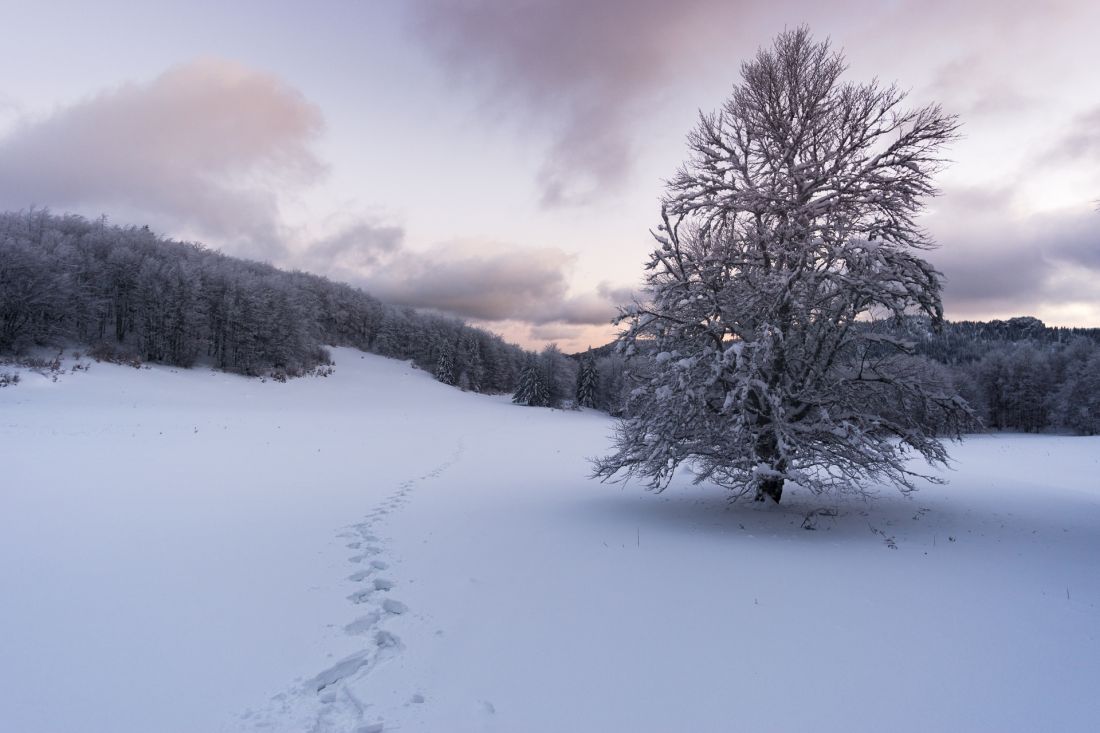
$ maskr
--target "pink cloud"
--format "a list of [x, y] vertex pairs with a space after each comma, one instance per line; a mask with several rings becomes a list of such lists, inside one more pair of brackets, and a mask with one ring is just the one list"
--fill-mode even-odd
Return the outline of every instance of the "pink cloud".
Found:
[[270, 259], [280, 255], [277, 190], [281, 185], [309, 183], [325, 171], [309, 147], [324, 125], [320, 111], [281, 79], [226, 60], [204, 59], [172, 68], [149, 82], [126, 84], [59, 109], [43, 119], [22, 121], [0, 141], [0, 204], [9, 209], [34, 205], [108, 212], [117, 217], [151, 220], [161, 228], [189, 230], [209, 237], [238, 253]]

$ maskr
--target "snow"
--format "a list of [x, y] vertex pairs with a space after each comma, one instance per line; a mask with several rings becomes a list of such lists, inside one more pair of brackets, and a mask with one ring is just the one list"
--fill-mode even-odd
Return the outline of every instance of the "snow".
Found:
[[388, 731], [929, 731], [1092, 731], [1100, 712], [1100, 478], [1100, 438], [1013, 435], [976, 437], [957, 447], [949, 486], [925, 486], [910, 500], [888, 491], [876, 500], [821, 500], [792, 490], [781, 505], [727, 504], [724, 492], [680, 477], [661, 495], [590, 481], [586, 458], [604, 451], [611, 422], [601, 414], [528, 408], [447, 387], [403, 363], [336, 348], [336, 374], [280, 384], [197, 370], [100, 365], [53, 381], [26, 371], [19, 386], [0, 389], [0, 589], [0, 730], [25, 732]]

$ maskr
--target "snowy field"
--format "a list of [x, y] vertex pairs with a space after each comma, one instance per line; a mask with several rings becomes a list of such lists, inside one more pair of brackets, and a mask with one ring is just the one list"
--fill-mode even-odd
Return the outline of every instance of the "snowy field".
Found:
[[[201, 733], [221, 731], [594, 732], [743, 731], [1095, 731], [1100, 706], [1100, 438], [979, 436], [954, 449], [957, 465], [946, 487], [926, 487], [910, 500], [887, 492], [878, 501], [832, 503], [792, 492], [782, 506], [728, 505], [722, 490], [680, 482], [661, 495], [589, 481], [586, 457], [604, 452], [610, 423], [605, 415], [526, 408], [444, 386], [402, 363], [338, 348], [334, 376], [265, 383], [203, 370], [141, 369], [100, 364], [56, 381], [25, 372], [19, 386], [0, 389], [0, 730], [24, 733]], [[835, 507], [839, 517], [817, 516], [815, 532], [800, 528], [807, 511]]]

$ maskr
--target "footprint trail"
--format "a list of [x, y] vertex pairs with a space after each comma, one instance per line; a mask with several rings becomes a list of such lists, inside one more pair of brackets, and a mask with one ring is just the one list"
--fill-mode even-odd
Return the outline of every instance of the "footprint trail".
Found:
[[272, 698], [270, 707], [261, 714], [249, 712], [242, 716], [259, 730], [306, 730], [312, 733], [383, 731], [386, 725], [375, 714], [370, 721], [369, 704], [355, 694], [354, 687], [383, 662], [402, 652], [405, 648], [399, 636], [385, 627], [390, 619], [410, 613], [410, 608], [395, 595], [400, 586], [399, 576], [393, 570], [387, 547], [379, 530], [387, 519], [409, 502], [421, 483], [438, 478], [463, 457], [464, 446], [461, 440], [448, 460], [422, 475], [402, 482], [386, 497], [366, 513], [361, 521], [346, 528], [338, 535], [352, 553], [347, 560], [357, 567], [346, 579], [358, 585], [347, 597], [357, 616], [343, 627], [346, 634], [364, 639], [363, 647], [310, 677], [303, 683]]

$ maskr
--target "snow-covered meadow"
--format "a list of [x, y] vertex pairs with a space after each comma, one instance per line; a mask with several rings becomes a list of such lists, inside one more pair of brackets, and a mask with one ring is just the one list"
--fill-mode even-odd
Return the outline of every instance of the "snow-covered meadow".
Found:
[[876, 500], [831, 502], [792, 491], [782, 505], [728, 504], [723, 490], [678, 481], [664, 495], [590, 481], [587, 458], [605, 451], [610, 419], [598, 413], [524, 408], [442, 385], [404, 363], [338, 348], [334, 375], [275, 384], [207, 371], [98, 365], [54, 380], [25, 371], [19, 384], [0, 391], [0, 730], [27, 733], [202, 733], [218, 731], [774, 731], [1092, 731], [1100, 712], [1100, 438], [979, 435], [952, 449], [957, 462], [948, 486], [928, 486], [909, 499], [888, 491]]

